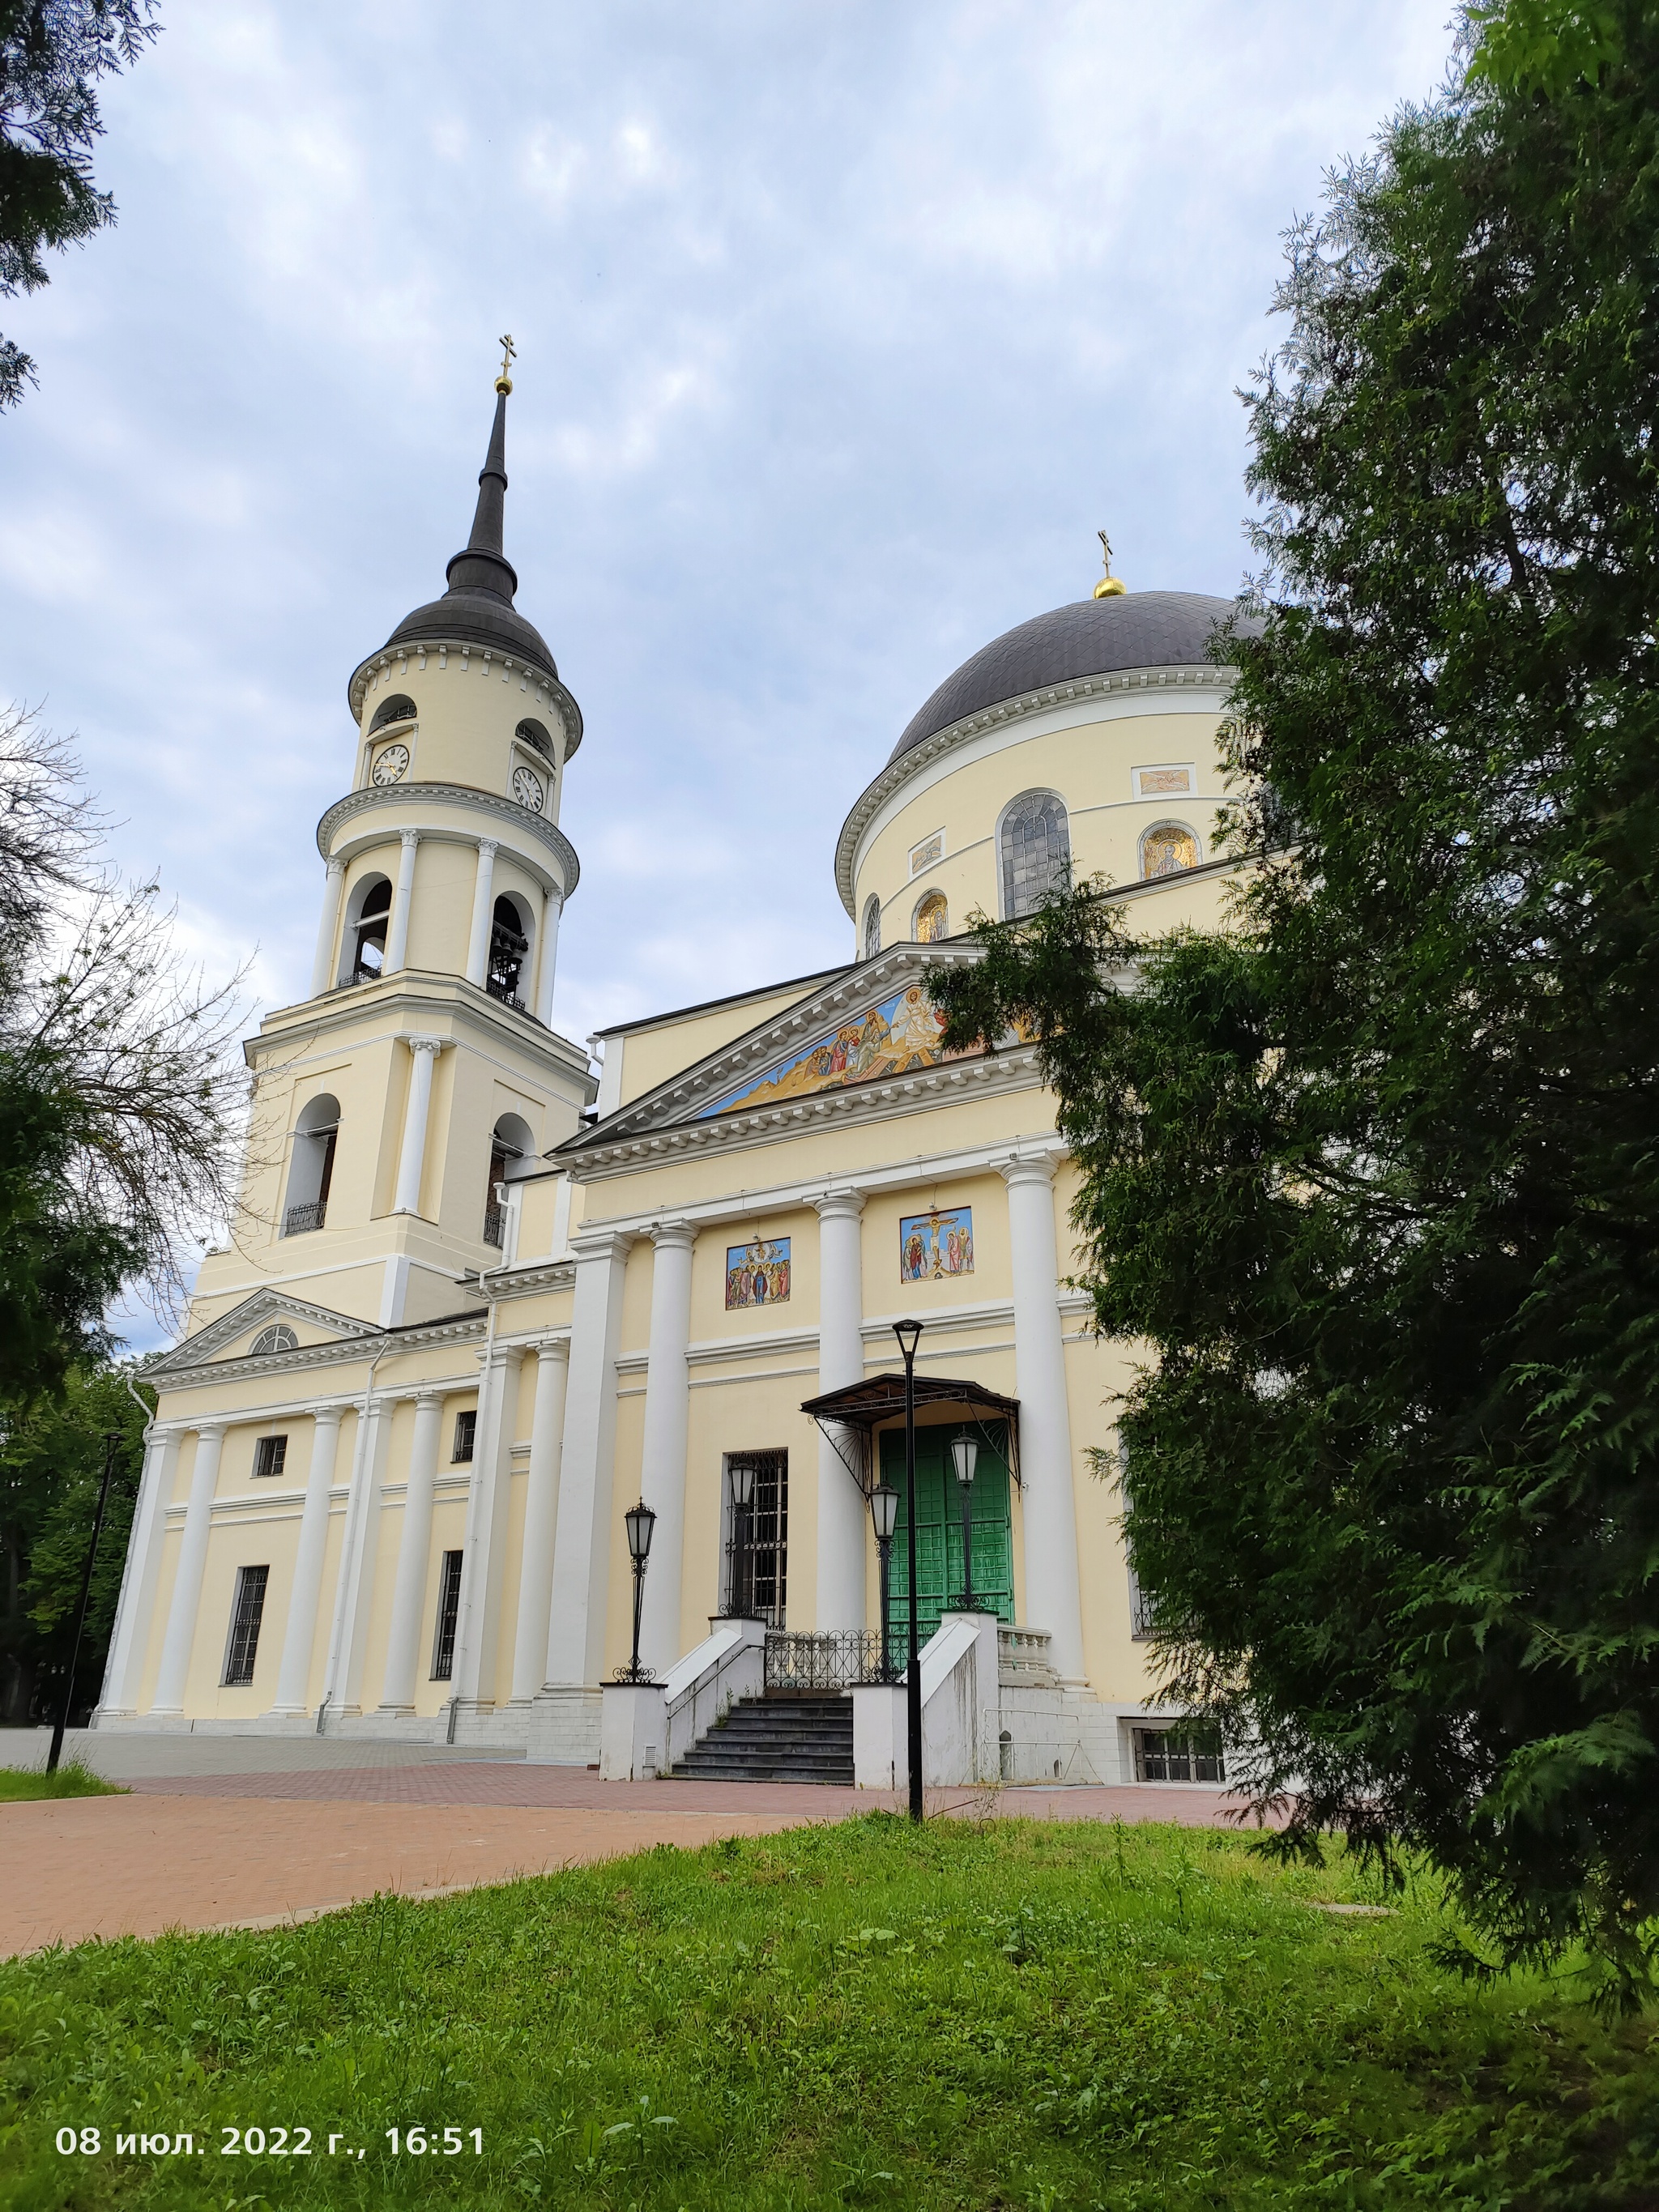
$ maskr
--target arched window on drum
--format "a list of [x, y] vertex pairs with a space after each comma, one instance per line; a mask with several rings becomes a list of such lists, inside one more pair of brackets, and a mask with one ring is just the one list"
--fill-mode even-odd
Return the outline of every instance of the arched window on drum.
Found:
[[485, 988], [492, 997], [525, 1012], [525, 988], [528, 983], [532, 920], [524, 904], [511, 894], [497, 896], [494, 904]]
[[872, 893], [866, 902], [862, 927], [862, 957], [867, 960], [878, 953], [881, 948], [881, 906], [879, 897]]
[[322, 1229], [325, 1224], [341, 1115], [339, 1102], [332, 1094], [313, 1096], [301, 1112], [295, 1126], [281, 1232], [284, 1237]]
[[916, 943], [926, 943], [941, 940], [949, 934], [948, 903], [941, 892], [933, 891], [924, 896], [918, 902], [914, 911], [912, 937]]
[[506, 1245], [507, 1224], [507, 1185], [536, 1170], [534, 1134], [523, 1117], [511, 1113], [500, 1116], [492, 1133], [489, 1181], [484, 1212], [483, 1243], [501, 1250]]
[[345, 985], [378, 981], [383, 973], [392, 894], [392, 882], [385, 874], [373, 873], [362, 878], [353, 886], [347, 906], [343, 938], [340, 982]]
[[1141, 875], [1144, 879], [1154, 879], [1197, 866], [1200, 857], [1197, 838], [1191, 830], [1178, 823], [1163, 822], [1145, 831], [1141, 842]]
[[369, 726], [371, 735], [395, 723], [414, 719], [416, 712], [415, 702], [406, 695], [396, 695], [384, 701], [374, 713]]
[[1011, 920], [1034, 911], [1051, 890], [1069, 880], [1071, 857], [1068, 817], [1063, 800], [1052, 791], [1032, 791], [1017, 798], [1003, 814], [1000, 840], [1004, 918]]

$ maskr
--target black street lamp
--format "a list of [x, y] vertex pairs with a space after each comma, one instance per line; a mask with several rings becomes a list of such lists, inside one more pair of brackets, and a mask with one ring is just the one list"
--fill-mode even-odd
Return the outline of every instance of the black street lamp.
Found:
[[753, 1613], [753, 1571], [750, 1548], [752, 1533], [751, 1513], [756, 1471], [752, 1462], [736, 1459], [728, 1468], [732, 1508], [733, 1527], [733, 1571], [732, 1597], [732, 1615], [748, 1619]]
[[909, 1771], [909, 1816], [918, 1824], [924, 1818], [922, 1787], [922, 1710], [919, 1627], [915, 1474], [915, 1358], [922, 1324], [912, 1319], [892, 1324], [904, 1362], [904, 1395], [908, 1610], [908, 1654], [907, 1714], [907, 1741]]
[[881, 1620], [881, 1676], [884, 1683], [893, 1679], [890, 1654], [890, 1551], [898, 1503], [898, 1493], [884, 1483], [873, 1489], [869, 1500], [878, 1554]]
[[616, 1680], [623, 1683], [648, 1684], [654, 1679], [652, 1670], [641, 1667], [640, 1642], [643, 1582], [657, 1516], [642, 1500], [623, 1516], [634, 1576], [633, 1626], [630, 1663], [626, 1669], [618, 1669]]
[[963, 1608], [967, 1611], [977, 1610], [973, 1587], [971, 1557], [972, 1524], [971, 1496], [979, 1446], [965, 1431], [951, 1444], [961, 1504], [963, 1557]]
[[105, 1432], [105, 1458], [100, 1496], [84, 1565], [74, 1640], [59, 1711], [55, 1723], [46, 1770], [49, 1774], [58, 1771], [64, 1734], [71, 1712], [76, 1674], [88, 1606], [90, 1586], [111, 1483], [116, 1450], [122, 1438], [119, 1431]]

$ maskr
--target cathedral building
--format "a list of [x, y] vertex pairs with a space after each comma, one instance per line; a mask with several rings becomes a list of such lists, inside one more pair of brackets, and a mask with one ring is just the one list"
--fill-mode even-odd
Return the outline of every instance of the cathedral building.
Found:
[[310, 996], [266, 1018], [246, 1047], [253, 1100], [240, 1216], [200, 1268], [185, 1338], [146, 1368], [158, 1393], [97, 1726], [339, 1735], [493, 1746], [606, 1771], [790, 1774], [902, 1783], [902, 1727], [888, 1671], [906, 1656], [909, 1601], [898, 1320], [917, 1321], [916, 1577], [931, 1779], [1185, 1780], [1215, 1774], [1151, 1694], [1141, 1604], [1120, 1531], [1112, 1405], [1131, 1358], [1092, 1334], [1067, 1225], [1076, 1180], [1028, 1042], [946, 1056], [925, 984], [931, 969], [975, 957], [968, 916], [1029, 911], [1064, 868], [1109, 876], [1139, 931], [1217, 921], [1232, 862], [1212, 858], [1228, 675], [1206, 648], [1231, 601], [1100, 581], [1092, 596], [1024, 623], [971, 656], [921, 706], [855, 800], [827, 860], [849, 921], [846, 963], [604, 1032], [601, 1071], [555, 1027], [557, 927], [580, 870], [558, 817], [584, 725], [503, 551], [507, 377], [502, 375], [471, 534], [446, 582], [350, 674], [343, 793], [318, 823], [321, 911]]

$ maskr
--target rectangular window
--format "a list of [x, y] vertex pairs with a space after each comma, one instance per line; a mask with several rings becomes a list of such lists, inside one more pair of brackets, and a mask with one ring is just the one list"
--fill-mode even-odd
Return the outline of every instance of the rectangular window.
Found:
[[475, 1408], [457, 1414], [452, 1458], [453, 1463], [470, 1463], [474, 1456], [477, 1415]]
[[438, 1604], [431, 1680], [445, 1681], [452, 1680], [464, 1553], [459, 1550], [446, 1551], [441, 1556]]
[[267, 1564], [241, 1567], [239, 1571], [223, 1677], [223, 1686], [246, 1686], [252, 1681], [269, 1571]]
[[1137, 1780], [1220, 1784], [1225, 1781], [1224, 1762], [1219, 1745], [1197, 1733], [1172, 1730], [1136, 1729], [1134, 1733]]
[[256, 1479], [271, 1478], [281, 1475], [284, 1470], [288, 1437], [284, 1434], [260, 1437], [256, 1443], [253, 1474]]
[[[784, 1627], [787, 1595], [787, 1452], [780, 1450], [727, 1455], [726, 1495], [730, 1529], [727, 1548], [727, 1610], [736, 1617], [763, 1620], [775, 1629]], [[738, 1507], [732, 1498], [732, 1470], [740, 1468], [753, 1475], [748, 1506]]]

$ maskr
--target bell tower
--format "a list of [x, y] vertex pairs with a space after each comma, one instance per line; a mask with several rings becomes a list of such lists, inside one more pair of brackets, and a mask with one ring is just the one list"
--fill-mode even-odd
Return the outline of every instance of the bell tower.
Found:
[[503, 1262], [515, 1235], [513, 1182], [573, 1132], [594, 1090], [585, 1053], [552, 1029], [558, 921], [580, 877], [576, 854], [557, 824], [565, 774], [583, 736], [580, 712], [540, 633], [514, 605], [519, 579], [503, 549], [509, 339], [469, 539], [447, 564], [445, 592], [408, 615], [351, 675], [347, 694], [355, 727], [348, 790], [324, 812], [316, 837], [326, 872], [310, 997], [269, 1016], [246, 1047], [254, 1097], [241, 1210], [228, 1249], [208, 1255], [196, 1288], [194, 1327], [266, 1285], [386, 1328], [455, 1311], [462, 1277]]

